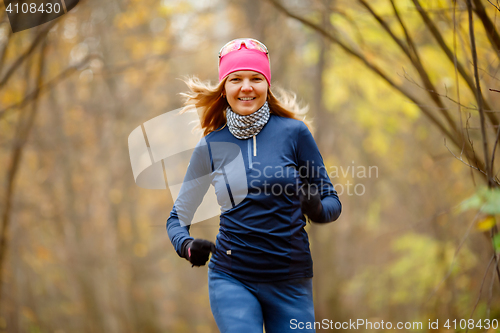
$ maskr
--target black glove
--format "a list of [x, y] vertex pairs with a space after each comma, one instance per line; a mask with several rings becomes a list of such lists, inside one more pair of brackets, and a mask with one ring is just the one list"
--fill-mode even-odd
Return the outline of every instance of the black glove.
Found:
[[302, 179], [303, 184], [299, 190], [299, 196], [301, 207], [302, 213], [306, 215], [314, 222], [320, 222], [321, 217], [323, 208], [321, 201], [321, 197], [318, 186], [311, 186], [306, 178]]
[[181, 256], [185, 258], [195, 266], [203, 266], [208, 260], [210, 252], [215, 253], [216, 249], [215, 244], [209, 241], [202, 239], [195, 239], [193, 240], [186, 240], [182, 245], [181, 252]]

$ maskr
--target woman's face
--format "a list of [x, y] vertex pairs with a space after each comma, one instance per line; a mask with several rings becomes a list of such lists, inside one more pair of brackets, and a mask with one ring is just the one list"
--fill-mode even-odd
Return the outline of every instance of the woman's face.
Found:
[[229, 74], [224, 87], [227, 100], [233, 111], [241, 115], [249, 115], [256, 111], [267, 101], [268, 82], [262, 74], [252, 71], [239, 71]]

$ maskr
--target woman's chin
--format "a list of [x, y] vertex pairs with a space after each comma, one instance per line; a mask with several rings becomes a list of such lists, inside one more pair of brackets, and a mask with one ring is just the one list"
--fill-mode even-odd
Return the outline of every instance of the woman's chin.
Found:
[[242, 107], [244, 108], [233, 109], [234, 112], [240, 115], [244, 115], [243, 116], [252, 114], [253, 113], [258, 110], [258, 108], [246, 107]]

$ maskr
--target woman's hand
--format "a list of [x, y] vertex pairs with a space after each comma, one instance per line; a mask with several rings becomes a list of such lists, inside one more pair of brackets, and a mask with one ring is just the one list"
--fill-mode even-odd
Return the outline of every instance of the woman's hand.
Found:
[[319, 190], [317, 186], [314, 187], [310, 185], [307, 179], [303, 178], [302, 180], [303, 184], [299, 190], [299, 196], [302, 212], [302, 213], [306, 215], [314, 222], [320, 222], [323, 208], [321, 201], [321, 196]]
[[216, 249], [215, 244], [207, 240], [201, 239], [190, 239], [183, 242], [181, 253], [182, 251], [182, 257], [186, 258], [194, 266], [204, 266], [209, 258], [210, 252], [215, 253]]

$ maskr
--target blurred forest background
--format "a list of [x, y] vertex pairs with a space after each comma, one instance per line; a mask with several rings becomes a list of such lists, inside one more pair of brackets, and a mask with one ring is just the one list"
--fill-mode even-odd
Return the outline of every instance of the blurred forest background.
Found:
[[[0, 2], [0, 332], [218, 332], [209, 307], [206, 267], [194, 268], [175, 254], [164, 227], [172, 205], [165, 191], [142, 189], [135, 185], [126, 140], [133, 129], [149, 119], [183, 106], [179, 93], [187, 89], [180, 79], [190, 74], [213, 82], [217, 81], [217, 50], [232, 38], [251, 37], [261, 40], [270, 50], [273, 84], [295, 92], [302, 103], [309, 105], [316, 138], [327, 167], [338, 169], [338, 176], [332, 178], [344, 206], [339, 221], [326, 225], [307, 225], [313, 254], [316, 320], [422, 321], [425, 328], [428, 320], [500, 318], [500, 275], [497, 256], [500, 248], [497, 226], [500, 210], [498, 147], [500, 108], [500, 8], [497, 0], [234, 0], [83, 0], [67, 15], [32, 29], [12, 34], [4, 6]], [[193, 225], [191, 235], [214, 240], [218, 229], [217, 218]], [[357, 172], [373, 166], [371, 175]], [[496, 331], [476, 328], [470, 331]]]

